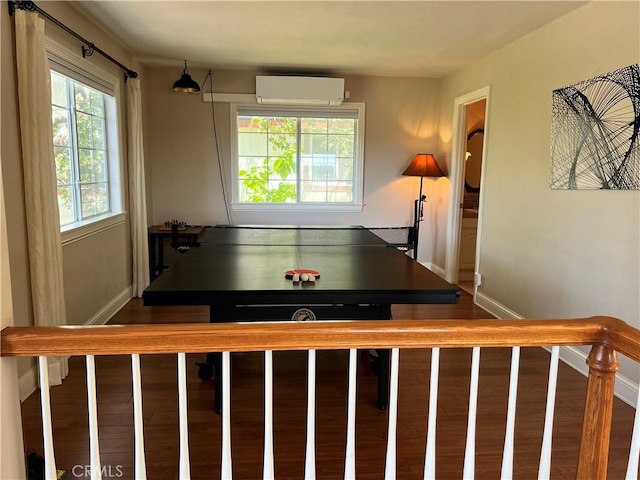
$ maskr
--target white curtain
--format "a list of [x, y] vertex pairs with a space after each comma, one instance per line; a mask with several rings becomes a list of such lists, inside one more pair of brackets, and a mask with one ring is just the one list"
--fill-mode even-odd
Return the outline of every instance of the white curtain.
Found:
[[[57, 179], [53, 152], [50, 74], [45, 47], [44, 22], [36, 13], [17, 10], [15, 16], [17, 74], [25, 199], [33, 312], [35, 326], [66, 325], [66, 313], [64, 295], [62, 251], [57, 196]], [[51, 385], [61, 384], [68, 372], [67, 357], [49, 357], [49, 373]]]
[[131, 229], [133, 266], [133, 297], [140, 297], [143, 291], [150, 283], [148, 248], [148, 234], [146, 200], [142, 116], [140, 80], [131, 77], [127, 82], [127, 114], [128, 136], [128, 162], [129, 184], [129, 210]]

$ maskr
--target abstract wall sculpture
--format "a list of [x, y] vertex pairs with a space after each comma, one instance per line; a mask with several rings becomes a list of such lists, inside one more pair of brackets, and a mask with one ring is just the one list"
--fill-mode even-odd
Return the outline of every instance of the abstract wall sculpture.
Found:
[[636, 64], [553, 91], [551, 137], [551, 160], [550, 189], [610, 189], [623, 190], [640, 189], [640, 66]]

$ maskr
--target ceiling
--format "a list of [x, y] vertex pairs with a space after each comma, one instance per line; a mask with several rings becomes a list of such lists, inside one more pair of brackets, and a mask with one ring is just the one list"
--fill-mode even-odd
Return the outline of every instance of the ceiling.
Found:
[[180, 65], [184, 58], [191, 65], [214, 69], [249, 69], [267, 72], [284, 72], [441, 78], [586, 3], [582, 1], [401, 1], [237, 1], [83, 1], [71, 3], [104, 27], [145, 65]]

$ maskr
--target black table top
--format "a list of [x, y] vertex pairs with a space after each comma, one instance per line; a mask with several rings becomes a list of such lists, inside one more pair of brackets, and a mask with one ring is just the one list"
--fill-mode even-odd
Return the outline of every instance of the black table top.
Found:
[[[200, 238], [201, 247], [193, 247], [152, 283], [143, 293], [144, 305], [240, 305], [313, 304], [391, 304], [414, 303], [457, 303], [459, 296], [458, 289], [395, 248], [387, 247], [385, 242], [364, 228], [308, 227], [301, 228], [271, 227], [234, 228], [233, 227], [208, 229]], [[284, 274], [286, 269], [305, 268], [319, 270], [320, 276], [314, 284], [301, 283], [295, 286]]]
[[364, 227], [358, 226], [303, 226], [233, 226], [221, 225], [206, 230], [200, 238], [200, 245], [254, 245], [307, 246], [314, 245], [319, 246], [342, 245], [368, 245], [386, 247], [385, 241]]

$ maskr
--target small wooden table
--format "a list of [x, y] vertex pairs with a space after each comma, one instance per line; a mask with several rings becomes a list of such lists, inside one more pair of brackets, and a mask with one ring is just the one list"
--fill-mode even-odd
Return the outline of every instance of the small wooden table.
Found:
[[[171, 228], [163, 225], [153, 225], [148, 228], [148, 241], [149, 259], [150, 281], [152, 281], [160, 275], [167, 266], [164, 263], [164, 239], [173, 237]], [[204, 230], [204, 227], [188, 226], [178, 229], [178, 237], [189, 243], [196, 243], [199, 237]]]

